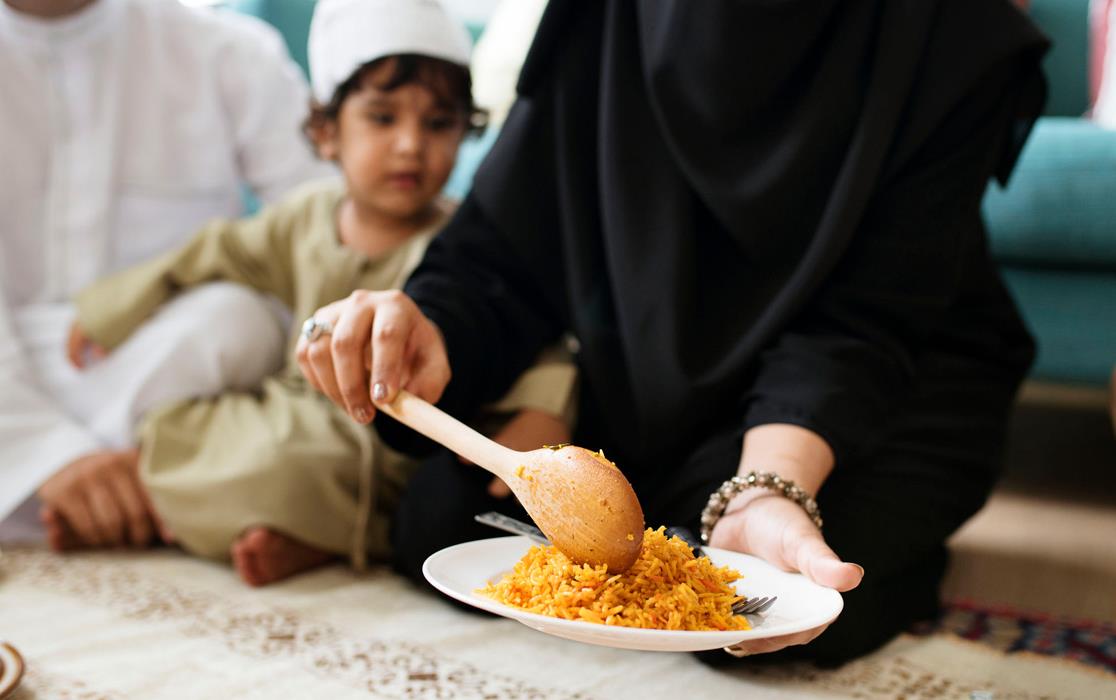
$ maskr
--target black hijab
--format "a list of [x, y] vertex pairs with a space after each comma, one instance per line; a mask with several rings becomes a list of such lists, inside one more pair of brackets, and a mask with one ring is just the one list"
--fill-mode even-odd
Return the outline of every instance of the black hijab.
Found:
[[[627, 465], [679, 453], [712, 424], [762, 422], [772, 415], [753, 415], [765, 396], [781, 405], [782, 418], [814, 427], [836, 445], [852, 442], [916, 372], [918, 346], [932, 336], [961, 291], [917, 290], [884, 310], [867, 305], [860, 318], [812, 312], [890, 183], [933, 161], [925, 151], [948, 144], [935, 136], [952, 123], [949, 139], [984, 124], [997, 140], [978, 180], [981, 191], [990, 171], [1006, 178], [1042, 102], [1043, 84], [1036, 65], [1046, 43], [1025, 17], [1005, 0], [609, 0], [601, 2], [551, 0], [521, 74], [518, 100], [460, 213], [435, 244], [406, 289], [445, 332], [454, 371], [448, 402], [498, 396], [545, 342], [570, 329], [582, 346], [584, 441], [611, 448]], [[982, 254], [967, 244], [946, 251], [947, 260]]]

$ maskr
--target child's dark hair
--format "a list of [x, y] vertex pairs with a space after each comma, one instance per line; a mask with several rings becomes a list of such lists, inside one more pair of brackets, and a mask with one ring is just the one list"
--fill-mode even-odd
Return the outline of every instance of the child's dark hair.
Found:
[[322, 105], [312, 100], [309, 114], [303, 124], [303, 130], [313, 141], [312, 132], [324, 121], [335, 121], [338, 117], [344, 100], [359, 88], [367, 75], [389, 61], [394, 61], [393, 69], [386, 80], [382, 80], [376, 87], [389, 92], [404, 85], [415, 83], [423, 85], [433, 92], [438, 102], [445, 108], [462, 111], [466, 119], [468, 134], [482, 133], [487, 122], [487, 112], [477, 107], [473, 101], [471, 76], [467, 67], [441, 59], [419, 54], [397, 54], [379, 58], [363, 65], [344, 82], [338, 86], [328, 104]]

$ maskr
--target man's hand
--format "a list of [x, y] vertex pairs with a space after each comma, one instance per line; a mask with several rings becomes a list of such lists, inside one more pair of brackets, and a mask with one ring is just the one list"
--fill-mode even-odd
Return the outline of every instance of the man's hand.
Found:
[[50, 527], [60, 527], [59, 517], [77, 542], [51, 537], [51, 544], [56, 550], [81, 546], [110, 547], [124, 545], [140, 547], [148, 545], [158, 531], [163, 533], [164, 539], [170, 535], [160, 525], [139, 479], [138, 472], [138, 450], [117, 451], [107, 450], [86, 455], [72, 462], [49, 478], [37, 491], [44, 505], [44, 519]]
[[84, 369], [88, 358], [101, 359], [108, 354], [107, 350], [93, 341], [85, 332], [78, 322], [74, 321], [71, 327], [67, 342], [67, 356], [71, 364], [78, 369]]

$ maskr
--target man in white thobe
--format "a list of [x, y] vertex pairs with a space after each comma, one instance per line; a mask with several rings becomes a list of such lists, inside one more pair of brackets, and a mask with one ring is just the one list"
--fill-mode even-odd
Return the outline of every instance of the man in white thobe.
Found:
[[263, 298], [229, 285], [204, 288], [173, 303], [124, 347], [79, 371], [66, 362], [66, 342], [73, 315], [69, 297], [101, 276], [172, 249], [210, 218], [240, 216], [245, 185], [265, 202], [275, 200], [296, 183], [331, 172], [315, 160], [300, 131], [309, 93], [275, 30], [251, 18], [181, 5], [177, 0], [0, 0], [0, 524], [0, 533], [17, 537], [42, 512], [59, 519], [79, 542], [102, 545], [146, 543], [153, 535], [151, 516], [134, 475], [133, 425], [143, 412], [162, 403], [256, 383], [280, 364], [285, 332]]

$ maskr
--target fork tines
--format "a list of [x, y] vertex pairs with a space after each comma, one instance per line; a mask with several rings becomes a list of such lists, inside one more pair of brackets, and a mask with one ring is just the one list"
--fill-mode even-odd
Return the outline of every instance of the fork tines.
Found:
[[777, 601], [777, 596], [752, 598], [739, 601], [732, 606], [732, 612], [737, 615], [760, 614], [767, 611]]

